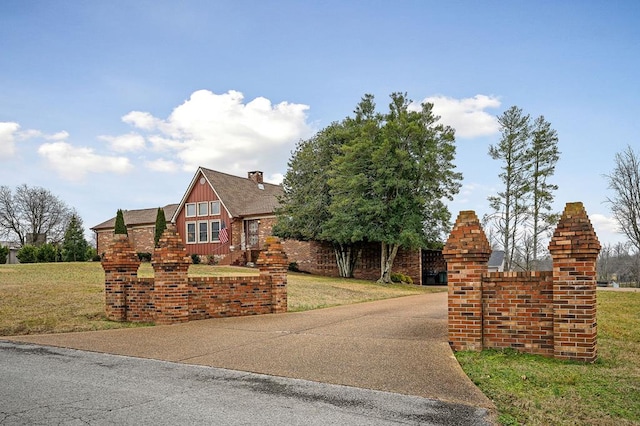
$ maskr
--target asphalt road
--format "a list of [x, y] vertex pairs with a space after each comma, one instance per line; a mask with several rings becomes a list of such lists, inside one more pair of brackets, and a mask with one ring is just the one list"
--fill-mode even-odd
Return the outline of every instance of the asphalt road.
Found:
[[35, 345], [0, 341], [0, 425], [79, 425], [83, 424], [192, 425], [355, 425], [486, 425], [486, 409], [414, 396], [222, 369]]

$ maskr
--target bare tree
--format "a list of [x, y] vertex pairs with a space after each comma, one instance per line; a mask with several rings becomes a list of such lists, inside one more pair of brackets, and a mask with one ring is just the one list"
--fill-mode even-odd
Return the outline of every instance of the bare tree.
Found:
[[609, 189], [614, 190], [614, 195], [607, 198], [607, 202], [611, 205], [612, 212], [619, 226], [620, 231], [625, 234], [629, 241], [635, 248], [637, 252], [640, 252], [640, 157], [632, 150], [630, 146], [627, 146], [626, 150], [615, 155], [615, 166], [613, 171], [609, 175], [605, 175], [609, 184]]
[[46, 189], [39, 187], [29, 187], [25, 184], [17, 187], [14, 194], [8, 186], [0, 186], [0, 234], [6, 238], [15, 241], [21, 246], [31, 243], [45, 242], [58, 243], [63, 240], [65, 231], [71, 217], [75, 212], [56, 196]]
[[597, 275], [599, 281], [608, 281], [610, 277], [611, 273], [610, 271], [612, 266], [613, 249], [611, 245], [607, 243], [603, 245], [597, 259]]

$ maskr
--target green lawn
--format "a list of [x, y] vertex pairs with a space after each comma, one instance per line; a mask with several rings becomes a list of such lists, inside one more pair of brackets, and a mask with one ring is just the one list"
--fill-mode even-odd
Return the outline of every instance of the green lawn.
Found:
[[[147, 325], [107, 321], [104, 314], [104, 273], [99, 263], [86, 262], [82, 263], [67, 263], [0, 265], [0, 336], [43, 333], [51, 333], [142, 326]], [[300, 311], [422, 293], [432, 291], [445, 291], [441, 288], [399, 285], [381, 285], [368, 281], [321, 277], [291, 272], [288, 276], [288, 303], [290, 311]], [[194, 276], [211, 275], [258, 275], [257, 269], [200, 265], [190, 265], [189, 273]], [[150, 263], [143, 263], [139, 270], [139, 276], [144, 277], [154, 276]]]
[[498, 407], [500, 423], [507, 425], [624, 425], [640, 424], [640, 293], [598, 291], [598, 360], [592, 364], [561, 361], [509, 351], [457, 352], [456, 356], [466, 373]]
[[[615, 425], [640, 424], [640, 293], [598, 291], [598, 360], [593, 364], [565, 362], [508, 351], [458, 352], [456, 356], [467, 374], [498, 407], [500, 423], [508, 425]], [[0, 265], [0, 336], [119, 328], [145, 325], [107, 321], [104, 316], [104, 276], [100, 263], [58, 263], [47, 264]], [[299, 311], [434, 291], [443, 291], [443, 288], [411, 286], [386, 286], [367, 281], [341, 279], [291, 273], [288, 277], [288, 291], [289, 311]], [[189, 272], [193, 275], [223, 275], [258, 274], [256, 269], [192, 265]], [[139, 276], [153, 276], [149, 263], [141, 265]]]

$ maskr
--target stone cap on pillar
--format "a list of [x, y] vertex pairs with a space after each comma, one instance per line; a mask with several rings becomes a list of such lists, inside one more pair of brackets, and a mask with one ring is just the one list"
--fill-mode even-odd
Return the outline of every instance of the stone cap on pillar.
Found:
[[175, 224], [167, 224], [167, 227], [159, 240], [158, 246], [154, 249], [152, 265], [175, 264], [181, 264], [188, 265], [192, 262], [186, 252], [186, 249], [179, 234], [177, 232]]
[[136, 253], [133, 249], [127, 235], [125, 234], [115, 234], [111, 242], [105, 251], [101, 263], [104, 269], [111, 269], [115, 267], [128, 267], [137, 270], [141, 262]]
[[597, 256], [601, 248], [600, 244], [584, 207], [581, 202], [574, 202], [572, 203], [567, 203], [548, 247], [550, 252], [554, 257], [563, 256], [565, 257], [576, 254]]
[[458, 216], [448, 239], [443, 249], [442, 253], [445, 258], [451, 258], [459, 256], [470, 258], [476, 258], [481, 261], [488, 261], [492, 250], [478, 218], [474, 211], [461, 211]]
[[265, 240], [266, 250], [260, 252], [259, 256], [256, 262], [260, 269], [272, 267], [281, 267], [288, 268], [288, 258], [283, 248], [280, 239], [274, 236], [268, 236]]

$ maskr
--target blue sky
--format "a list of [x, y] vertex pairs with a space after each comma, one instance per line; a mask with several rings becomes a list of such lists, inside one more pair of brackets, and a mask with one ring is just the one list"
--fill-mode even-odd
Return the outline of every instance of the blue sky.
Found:
[[555, 209], [562, 210], [566, 202], [583, 201], [602, 243], [621, 241], [604, 200], [609, 194], [603, 175], [613, 169], [614, 155], [629, 145], [639, 149], [640, 118], [640, 2], [634, 1], [317, 1], [61, 1], [3, 0], [0, 19], [0, 185], [44, 186], [79, 211], [87, 228], [114, 216], [117, 209], [153, 208], [180, 200], [198, 165], [243, 176], [250, 170], [262, 170], [270, 181], [280, 180], [297, 141], [350, 114], [364, 93], [374, 94], [381, 110], [394, 90], [405, 92], [415, 101], [432, 101], [443, 122], [457, 129], [457, 168], [464, 176], [463, 189], [449, 206], [454, 217], [461, 210], [475, 210], [480, 216], [488, 211], [487, 197], [499, 191], [499, 163], [487, 156], [488, 146], [500, 140], [494, 117], [515, 104], [533, 117], [543, 115], [558, 132], [561, 155], [553, 181], [559, 185]]

